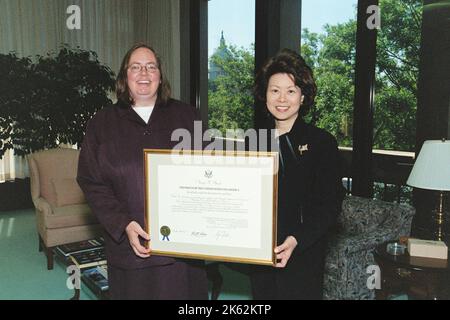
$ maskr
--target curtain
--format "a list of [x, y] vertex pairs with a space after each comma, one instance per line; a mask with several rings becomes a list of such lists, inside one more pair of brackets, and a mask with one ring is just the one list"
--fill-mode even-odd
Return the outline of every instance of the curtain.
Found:
[[[152, 46], [162, 58], [164, 71], [172, 86], [173, 96], [179, 99], [180, 87], [180, 68], [179, 64], [180, 54], [179, 21], [180, 17], [179, 2], [184, 0], [66, 0], [0, 0], [0, 53], [4, 54], [14, 51], [18, 56], [27, 57], [34, 57], [38, 55], [45, 55], [50, 51], [57, 51], [63, 43], [70, 46], [95, 51], [103, 64], [107, 65], [117, 74], [122, 58], [128, 49], [136, 42], [144, 42]], [[0, 161], [0, 181], [21, 178], [28, 176], [28, 169], [25, 159], [14, 156], [13, 150], [9, 150]], [[66, 25], [66, 21], [72, 15], [66, 11], [71, 4], [79, 6], [81, 14], [81, 29], [69, 30]]]
[[18, 179], [22, 179], [29, 176], [28, 168], [26, 160], [24, 157], [20, 157], [14, 156], [13, 150], [8, 150], [0, 161], [0, 182], [5, 182], [3, 181]]

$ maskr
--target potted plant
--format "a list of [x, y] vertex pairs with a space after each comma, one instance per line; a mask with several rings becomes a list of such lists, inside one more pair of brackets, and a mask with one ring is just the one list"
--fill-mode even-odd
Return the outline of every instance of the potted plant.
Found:
[[95, 52], [78, 49], [73, 49], [63, 46], [57, 54], [50, 53], [45, 56], [38, 56], [36, 63], [32, 64], [29, 59], [18, 59], [16, 63], [18, 72], [12, 71], [5, 81], [4, 91], [15, 93], [6, 95], [5, 103], [6, 107], [0, 114], [0, 119], [3, 113], [7, 115], [0, 124], [2, 134], [1, 138], [7, 142], [1, 145], [0, 156], [8, 149], [14, 149], [16, 155], [25, 155], [31, 152], [56, 147], [61, 143], [80, 144], [82, 140], [86, 123], [96, 111], [110, 103], [109, 94], [114, 87], [114, 74], [110, 69], [99, 62]]
[[8, 54], [0, 54], [0, 68], [2, 75], [0, 78], [0, 158], [2, 158], [6, 150], [14, 148], [13, 144], [14, 130], [19, 124], [20, 120], [20, 113], [22, 115], [31, 96], [30, 91], [30, 78], [32, 78], [32, 61], [28, 58], [20, 58], [14, 53]]
[[101, 108], [111, 103], [109, 96], [114, 87], [114, 74], [108, 67], [101, 64], [95, 52], [62, 46], [57, 53], [51, 52], [44, 56], [37, 56], [34, 63], [30, 58], [20, 58], [14, 53], [0, 55], [0, 69], [3, 75], [0, 79], [0, 159], [8, 149], [13, 149], [16, 155], [23, 156], [36, 151], [56, 147], [62, 143], [66, 144], [81, 145], [87, 121]]

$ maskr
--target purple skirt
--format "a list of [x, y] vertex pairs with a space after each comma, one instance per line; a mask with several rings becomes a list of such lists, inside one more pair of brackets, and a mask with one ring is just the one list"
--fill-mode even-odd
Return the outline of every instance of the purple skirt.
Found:
[[110, 298], [114, 300], [208, 300], [208, 283], [204, 264], [197, 261], [192, 261], [176, 260], [176, 262], [168, 265], [147, 267], [140, 269], [124, 269], [108, 265], [108, 277]]

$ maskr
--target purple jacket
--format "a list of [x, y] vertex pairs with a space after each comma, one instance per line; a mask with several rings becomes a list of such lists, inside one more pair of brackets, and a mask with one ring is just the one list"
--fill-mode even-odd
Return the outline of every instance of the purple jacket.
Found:
[[175, 258], [155, 256], [144, 259], [136, 256], [130, 245], [125, 230], [126, 226], [135, 219], [144, 229], [144, 177], [143, 148], [164, 149], [170, 149], [179, 142], [171, 142], [171, 133], [178, 128], [184, 128], [193, 133], [194, 120], [200, 120], [195, 108], [176, 100], [171, 99], [165, 105], [157, 102], [147, 125], [131, 107], [119, 103], [102, 109], [89, 121], [82, 146], [79, 160], [77, 180], [86, 197], [87, 201], [93, 212], [105, 230], [106, 252], [108, 262], [112, 265], [127, 269], [141, 268], [146, 266], [165, 265], [173, 263]]

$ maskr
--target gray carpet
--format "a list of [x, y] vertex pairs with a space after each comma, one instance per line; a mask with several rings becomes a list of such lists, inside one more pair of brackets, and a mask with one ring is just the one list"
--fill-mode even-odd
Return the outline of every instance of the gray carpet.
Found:
[[[38, 238], [35, 219], [34, 210], [22, 210], [20, 211], [0, 212], [0, 300], [67, 300], [71, 298], [74, 292], [67, 287], [66, 283], [68, 276], [64, 265], [57, 261], [53, 270], [48, 271], [46, 267], [46, 258], [44, 254], [38, 251]], [[219, 297], [220, 301], [229, 299], [246, 300], [250, 298], [250, 286], [248, 278], [239, 273], [230, 270], [221, 266], [220, 269], [224, 279], [222, 292]], [[92, 300], [97, 298], [88, 289], [82, 286], [80, 300]]]

